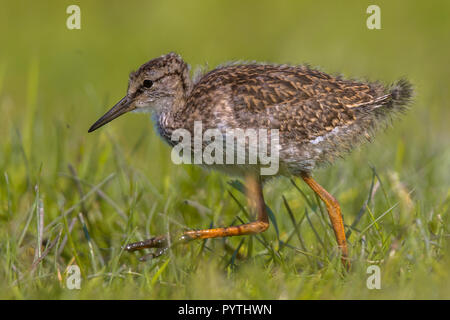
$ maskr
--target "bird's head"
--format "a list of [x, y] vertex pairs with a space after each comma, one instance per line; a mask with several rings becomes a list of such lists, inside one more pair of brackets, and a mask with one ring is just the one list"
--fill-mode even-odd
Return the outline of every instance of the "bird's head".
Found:
[[189, 67], [178, 54], [170, 53], [143, 64], [137, 71], [130, 73], [128, 89], [126, 96], [122, 99], [105, 114], [90, 127], [89, 132], [93, 131], [108, 123], [123, 114], [131, 111], [140, 112], [162, 112], [177, 103], [182, 103], [185, 99], [191, 88], [191, 81], [189, 75]]

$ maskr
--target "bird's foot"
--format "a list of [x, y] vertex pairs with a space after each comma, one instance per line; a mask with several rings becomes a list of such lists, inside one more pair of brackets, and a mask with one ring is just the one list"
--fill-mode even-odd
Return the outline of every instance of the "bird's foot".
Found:
[[184, 234], [179, 237], [173, 241], [170, 241], [169, 237], [166, 235], [157, 236], [146, 240], [127, 244], [123, 249], [129, 252], [132, 252], [145, 249], [153, 248], [157, 249], [155, 251], [140, 258], [139, 261], [146, 261], [150, 259], [156, 258], [166, 253], [169, 248], [181, 243], [184, 243], [188, 241], [193, 240], [188, 236]]

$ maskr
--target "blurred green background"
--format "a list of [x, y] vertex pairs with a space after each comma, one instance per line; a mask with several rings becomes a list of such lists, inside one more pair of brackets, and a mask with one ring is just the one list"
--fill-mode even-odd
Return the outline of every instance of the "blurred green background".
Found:
[[[281, 298], [450, 298], [449, 260], [450, 149], [449, 109], [450, 2], [446, 1], [279, 1], [0, 1], [0, 233], [0, 298]], [[174, 166], [170, 160], [170, 150], [156, 135], [147, 115], [127, 115], [92, 134], [86, 134], [90, 125], [126, 93], [129, 72], [145, 62], [170, 51], [178, 52], [193, 68], [206, 65], [209, 69], [229, 60], [251, 60], [319, 66], [325, 72], [390, 83], [401, 77], [409, 78], [416, 87], [416, 97], [412, 108], [395, 126], [380, 134], [374, 142], [359, 149], [333, 166], [316, 173], [318, 180], [338, 198], [342, 205], [347, 226], [352, 224], [361, 208], [366, 209], [349, 240], [355, 269], [345, 276], [337, 258], [332, 232], [313, 195], [299, 180], [295, 182], [306, 195], [302, 195], [286, 178], [270, 183], [265, 191], [267, 203], [276, 214], [278, 234], [273, 225], [263, 236], [210, 241], [192, 244], [159, 259], [140, 264], [136, 254], [123, 253], [120, 249], [124, 243], [186, 227], [197, 228], [238, 223], [237, 216], [246, 221], [244, 198], [223, 175], [188, 166]], [[83, 268], [82, 290], [67, 290], [65, 283], [67, 266], [75, 262]], [[366, 286], [366, 267], [371, 264], [381, 265], [382, 290], [369, 290]], [[368, 30], [366, 7], [375, 3], [381, 7], [381, 30]], [[66, 9], [71, 3], [81, 7], [81, 30], [68, 30]], [[303, 249], [281, 195], [293, 212], [305, 245]], [[363, 203], [371, 192], [373, 196], [366, 208]]]

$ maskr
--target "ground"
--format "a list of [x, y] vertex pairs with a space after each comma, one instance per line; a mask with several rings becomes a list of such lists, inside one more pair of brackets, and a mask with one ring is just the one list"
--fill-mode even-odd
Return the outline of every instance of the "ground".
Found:
[[[77, 1], [81, 9], [81, 30], [66, 29], [68, 1], [1, 2], [0, 34], [4, 44], [0, 53], [0, 200], [0, 299], [114, 298], [169, 299], [219, 298], [250, 299], [357, 299], [450, 298], [450, 247], [449, 226], [450, 189], [449, 68], [449, 2], [428, 4], [420, 1], [377, 1], [381, 9], [381, 30], [366, 29], [367, 7], [370, 3], [351, 1], [344, 4], [259, 1], [195, 2], [137, 2]], [[92, 134], [86, 134], [90, 125], [125, 94], [129, 72], [147, 60], [171, 51], [179, 52], [193, 67], [207, 64], [211, 67], [229, 60], [253, 60], [277, 63], [309, 63], [327, 72], [390, 82], [404, 76], [415, 84], [417, 95], [410, 111], [374, 140], [333, 165], [315, 172], [315, 178], [341, 202], [348, 236], [353, 269], [345, 273], [340, 263], [334, 238], [324, 207], [300, 179], [277, 179], [265, 187], [266, 202], [273, 213], [270, 229], [262, 235], [192, 243], [178, 247], [157, 259], [139, 263], [140, 254], [121, 251], [123, 244], [170, 231], [228, 225], [250, 220], [239, 183], [221, 174], [186, 165], [176, 166], [170, 160], [170, 149], [157, 137], [147, 116], [127, 115]], [[69, 288], [74, 284], [70, 266], [79, 265], [81, 274], [80, 290]], [[372, 273], [368, 267], [379, 266], [381, 289], [371, 289]]]

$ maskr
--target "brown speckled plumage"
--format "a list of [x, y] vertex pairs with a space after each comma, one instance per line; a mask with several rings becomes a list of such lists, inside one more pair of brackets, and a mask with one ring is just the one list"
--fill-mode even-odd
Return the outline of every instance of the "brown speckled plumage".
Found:
[[192, 131], [194, 121], [203, 121], [204, 129], [211, 128], [253, 128], [278, 129], [280, 133], [280, 159], [282, 168], [286, 169], [281, 174], [297, 174], [301, 171], [310, 171], [316, 166], [331, 162], [335, 157], [343, 155], [364, 139], [369, 139], [377, 128], [394, 113], [404, 109], [412, 92], [408, 81], [401, 80], [389, 88], [377, 82], [367, 83], [335, 77], [303, 65], [299, 66], [260, 64], [255, 63], [241, 64], [234, 64], [217, 68], [201, 76], [194, 82], [188, 77], [188, 67], [178, 55], [170, 54], [145, 63], [132, 77], [148, 76], [157, 73], [153, 77], [158, 80], [165, 72], [168, 83], [179, 84], [180, 90], [172, 105], [156, 111], [155, 116], [159, 133], [170, 143], [171, 134], [175, 129], [184, 128]]
[[[345, 267], [350, 267], [343, 220], [337, 200], [315, 181], [310, 173], [315, 167], [331, 162], [335, 158], [348, 152], [361, 141], [370, 139], [378, 128], [385, 125], [392, 116], [406, 109], [412, 95], [412, 88], [408, 81], [400, 80], [389, 87], [377, 82], [371, 83], [331, 76], [307, 66], [297, 66], [250, 63], [221, 66], [192, 80], [189, 74], [189, 67], [177, 54], [171, 53], [149, 61], [131, 74], [127, 95], [90, 128], [90, 132], [129, 111], [151, 111], [158, 131], [165, 141], [172, 145], [172, 135], [176, 129], [185, 129], [194, 134], [194, 123], [201, 120], [203, 133], [207, 129], [219, 129], [219, 139], [227, 137], [227, 129], [266, 129], [270, 133], [279, 131], [279, 170], [276, 175], [299, 175], [319, 197], [325, 203]], [[270, 226], [262, 191], [262, 181], [267, 178], [258, 176], [262, 161], [255, 165], [239, 164], [222, 165], [216, 164], [205, 166], [247, 178], [247, 197], [257, 213], [257, 220], [243, 225], [202, 230], [185, 231], [177, 241], [254, 234], [265, 231]], [[158, 249], [151, 256], [155, 257], [163, 253], [170, 242], [165, 235], [127, 245], [125, 250], [132, 251], [145, 248]]]
[[[364, 82], [334, 77], [305, 65], [298, 66], [251, 63], [224, 65], [191, 80], [188, 65], [174, 52], [146, 62], [135, 72], [131, 73], [127, 95], [124, 99], [129, 106], [127, 111], [152, 111], [157, 130], [166, 142], [173, 145], [171, 138], [173, 130], [183, 128], [193, 132], [194, 121], [202, 121], [204, 130], [211, 128], [219, 128], [223, 133], [227, 129], [258, 129], [279, 129], [280, 161], [280, 174], [287, 175], [312, 171], [315, 167], [329, 163], [348, 152], [359, 143], [372, 137], [374, 132], [395, 114], [405, 109], [412, 95], [411, 85], [405, 80], [400, 80], [393, 85], [388, 87], [378, 82]], [[250, 168], [227, 167], [226, 172], [240, 175]], [[101, 119], [90, 129], [93, 130], [105, 123]], [[144, 81], [151, 81], [151, 88], [145, 88]], [[217, 170], [224, 166], [215, 166]]]

